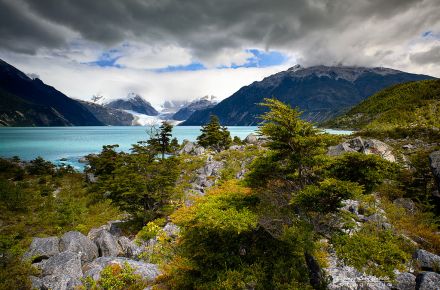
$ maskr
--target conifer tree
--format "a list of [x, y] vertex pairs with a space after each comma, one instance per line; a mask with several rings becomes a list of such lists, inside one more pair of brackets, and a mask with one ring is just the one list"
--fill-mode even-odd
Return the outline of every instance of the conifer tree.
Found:
[[217, 116], [211, 115], [209, 123], [203, 126], [201, 130], [202, 134], [197, 137], [198, 144], [206, 148], [211, 147], [216, 150], [219, 151], [229, 146], [232, 142], [231, 138], [230, 133], [226, 127], [221, 125]]

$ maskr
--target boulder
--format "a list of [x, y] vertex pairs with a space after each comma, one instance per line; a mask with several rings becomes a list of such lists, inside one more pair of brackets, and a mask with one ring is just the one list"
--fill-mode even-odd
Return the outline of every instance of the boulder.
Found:
[[414, 257], [418, 265], [422, 270], [429, 271], [440, 271], [440, 256], [434, 254], [424, 250], [420, 249], [415, 252]]
[[437, 185], [440, 190], [440, 151], [433, 151], [429, 156], [429, 161], [430, 167], [437, 184]]
[[180, 231], [180, 228], [178, 226], [173, 223], [169, 222], [164, 226], [163, 230], [168, 237], [175, 238], [177, 237]]
[[259, 140], [258, 142], [258, 136], [256, 134], [252, 133], [251, 133], [243, 140], [248, 144], [258, 144]]
[[71, 231], [66, 233], [61, 237], [60, 242], [60, 251], [68, 251], [80, 254], [81, 259], [82, 263], [89, 262], [98, 257], [98, 249], [95, 243], [94, 243], [84, 235], [82, 233], [75, 231]]
[[108, 224], [108, 231], [114, 236], [118, 237], [122, 235], [121, 225], [125, 222], [120, 220], [115, 220], [113, 221], [109, 221]]
[[385, 143], [375, 139], [366, 139], [364, 143], [365, 148], [364, 151], [365, 154], [375, 154], [381, 156], [382, 158], [391, 162], [396, 162], [396, 159], [392, 153], [392, 151], [390, 147], [386, 144]]
[[414, 290], [416, 286], [416, 276], [410, 273], [406, 272], [405, 273], [401, 273], [396, 276], [395, 283], [394, 283], [392, 288], [398, 290]]
[[58, 276], [65, 275], [74, 278], [81, 278], [82, 276], [81, 262], [80, 255], [76, 253], [70, 252], [63, 252], [49, 258], [44, 264], [42, 268], [42, 276]]
[[398, 198], [394, 200], [393, 203], [394, 204], [405, 209], [407, 212], [412, 214], [416, 212], [417, 210], [417, 208], [414, 202], [409, 198]]
[[124, 256], [130, 258], [134, 258], [141, 252], [139, 247], [132, 241], [128, 238], [124, 236], [120, 236], [117, 241], [121, 249], [123, 257]]
[[218, 176], [220, 172], [220, 171], [223, 167], [223, 163], [222, 162], [213, 160], [213, 161], [208, 162], [205, 166], [203, 171], [206, 176]]
[[205, 149], [201, 146], [197, 146], [193, 151], [194, 155], [202, 155], [205, 151]]
[[113, 235], [111, 235], [109, 231], [105, 230], [101, 230], [97, 235], [94, 241], [98, 248], [99, 256], [106, 256], [115, 257], [122, 254], [122, 250], [116, 239]]
[[87, 235], [88, 238], [93, 241], [100, 233], [103, 230], [109, 230], [109, 226], [108, 225], [104, 225], [98, 228], [92, 228]]
[[414, 289], [421, 290], [436, 290], [440, 289], [440, 274], [433, 272], [422, 272], [417, 276], [416, 281], [416, 288]]
[[58, 237], [37, 238], [36, 236], [32, 241], [28, 251], [23, 255], [23, 260], [30, 260], [33, 262], [37, 262], [43, 259], [47, 259], [59, 253], [59, 243], [60, 241]]
[[84, 277], [90, 276], [95, 280], [99, 280], [101, 271], [107, 266], [113, 264], [117, 264], [123, 267], [124, 263], [126, 263], [135, 269], [135, 273], [141, 275], [145, 280], [151, 281], [155, 279], [160, 273], [157, 264], [146, 263], [141, 261], [137, 261], [121, 257], [101, 257], [84, 266]]
[[204, 148], [201, 146], [199, 146], [193, 142], [186, 140], [184, 140], [182, 149], [179, 152], [179, 154], [188, 154], [197, 155], [201, 155], [205, 152], [205, 148]]
[[328, 149], [328, 153], [326, 153], [330, 156], [338, 156], [348, 152], [358, 152], [350, 147], [349, 144], [344, 142], [335, 146], [330, 146]]
[[52, 275], [44, 277], [41, 280], [41, 287], [36, 289], [61, 290], [69, 290], [78, 289], [82, 284], [80, 279], [75, 277], [70, 277], [72, 276], [61, 274], [63, 275]]

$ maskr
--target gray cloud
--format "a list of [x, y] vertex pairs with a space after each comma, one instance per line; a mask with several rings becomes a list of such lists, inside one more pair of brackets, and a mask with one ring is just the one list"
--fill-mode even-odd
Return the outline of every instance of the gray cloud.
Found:
[[430, 49], [427, 51], [415, 53], [410, 55], [410, 59], [411, 61], [420, 65], [433, 64], [440, 64], [440, 45], [436, 46], [434, 46]]
[[[69, 31], [83, 38], [109, 47], [124, 41], [135, 41], [156, 44], [172, 44], [189, 49], [197, 59], [207, 60], [224, 49], [238, 49], [252, 47], [270, 48], [298, 53], [301, 60], [307, 64], [322, 63], [335, 63], [368, 64], [373, 60], [379, 62], [392, 56], [393, 49], [386, 46], [399, 45], [416, 37], [422, 32], [434, 26], [440, 28], [440, 1], [436, 0], [301, 0], [297, 1], [287, 0], [193, 0], [189, 1], [173, 0], [93, 0], [25, 0], [15, 1], [0, 0], [0, 36], [2, 40], [0, 47], [8, 50], [32, 52], [41, 47], [59, 48], [69, 41], [69, 33], [60, 33], [60, 31]], [[371, 48], [376, 50], [369, 54], [363, 50]]]

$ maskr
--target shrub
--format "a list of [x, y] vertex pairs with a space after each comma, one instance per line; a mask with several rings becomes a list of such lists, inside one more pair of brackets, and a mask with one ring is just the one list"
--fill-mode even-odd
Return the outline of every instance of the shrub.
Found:
[[148, 284], [140, 275], [135, 273], [135, 269], [125, 262], [123, 266], [116, 264], [111, 264], [107, 266], [101, 271], [99, 281], [94, 281], [90, 276], [83, 280], [83, 284], [82, 289], [93, 290], [123, 290], [127, 289], [134, 290], [141, 290], [146, 288]]
[[398, 165], [385, 160], [378, 156], [372, 154], [368, 155], [357, 153], [346, 153], [339, 157], [335, 158], [333, 162], [327, 167], [328, 173], [331, 176], [343, 180], [356, 182], [364, 186], [365, 193], [369, 193], [386, 179], [391, 179], [397, 175], [399, 169]]
[[363, 188], [356, 183], [347, 181], [343, 181], [330, 178], [321, 182], [317, 185], [308, 185], [302, 190], [295, 194], [292, 203], [306, 211], [312, 211], [326, 214], [324, 213], [336, 212], [342, 205], [342, 201], [346, 199], [350, 199], [361, 194], [363, 192]]
[[339, 257], [344, 260], [347, 264], [352, 266], [359, 270], [378, 277], [385, 277], [394, 278], [394, 269], [404, 270], [407, 263], [411, 257], [413, 250], [412, 245], [404, 238], [394, 234], [391, 230], [382, 230], [379, 225], [372, 223], [367, 223], [357, 232], [351, 235], [345, 234], [335, 235], [332, 240], [335, 249]]

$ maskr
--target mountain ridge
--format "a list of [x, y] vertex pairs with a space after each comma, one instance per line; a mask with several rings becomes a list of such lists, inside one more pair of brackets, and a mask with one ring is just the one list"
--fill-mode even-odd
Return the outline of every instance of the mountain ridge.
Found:
[[97, 118], [82, 105], [78, 102], [68, 97], [53, 87], [44, 83], [38, 78], [32, 79], [15, 67], [0, 59], [0, 125], [5, 126], [97, 126], [104, 125]]
[[208, 121], [211, 114], [217, 115], [223, 125], [257, 125], [260, 121], [258, 116], [265, 112], [265, 108], [256, 105], [267, 97], [274, 97], [294, 107], [298, 107], [303, 113], [302, 118], [308, 121], [317, 122], [322, 122], [342, 113], [376, 92], [386, 87], [399, 83], [417, 80], [432, 79], [432, 76], [413, 74], [387, 68], [351, 67], [345, 66], [331, 67], [322, 65], [306, 68], [295, 66], [285, 71], [279, 72], [241, 88], [235, 93], [212, 108], [194, 112], [189, 119], [180, 125], [203, 125]]

